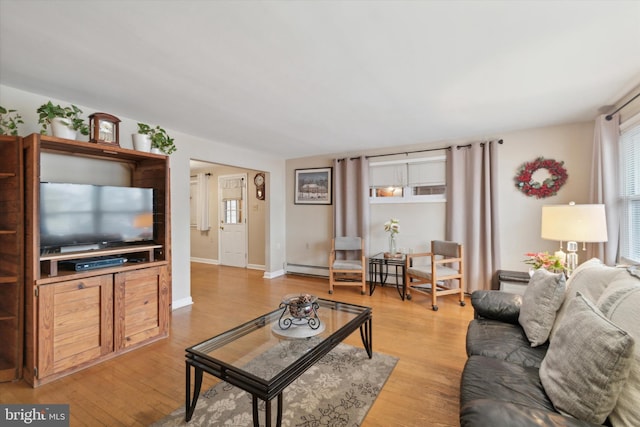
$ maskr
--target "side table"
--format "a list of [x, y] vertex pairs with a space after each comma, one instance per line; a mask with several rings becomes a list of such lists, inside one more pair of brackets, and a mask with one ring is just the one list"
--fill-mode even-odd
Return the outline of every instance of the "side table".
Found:
[[376, 284], [376, 275], [379, 280], [380, 285], [384, 286], [388, 278], [389, 266], [395, 267], [396, 279], [398, 276], [398, 271], [400, 268], [402, 283], [395, 285], [398, 292], [402, 300], [405, 300], [406, 296], [405, 270], [406, 258], [405, 254], [399, 254], [395, 257], [386, 258], [384, 253], [381, 252], [370, 257], [368, 261], [369, 267], [369, 273], [370, 295], [371, 296], [375, 290]]
[[497, 272], [499, 284], [499, 289], [503, 291], [520, 294], [524, 294], [530, 278], [529, 272], [512, 271], [504, 270], [498, 270]]

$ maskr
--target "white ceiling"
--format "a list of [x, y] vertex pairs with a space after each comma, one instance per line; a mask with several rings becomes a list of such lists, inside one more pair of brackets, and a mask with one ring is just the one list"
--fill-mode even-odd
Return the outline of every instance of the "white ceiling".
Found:
[[240, 145], [289, 158], [465, 138], [498, 136], [502, 132], [562, 123], [592, 120], [603, 106], [613, 104], [640, 83], [640, 1], [250, 1], [228, 1], [0, 0], [0, 84], [86, 105], [208, 139]]

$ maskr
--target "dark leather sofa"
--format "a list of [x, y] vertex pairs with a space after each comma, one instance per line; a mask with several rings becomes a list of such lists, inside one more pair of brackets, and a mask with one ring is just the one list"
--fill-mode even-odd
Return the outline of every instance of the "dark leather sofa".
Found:
[[468, 359], [462, 374], [460, 402], [460, 423], [462, 427], [471, 426], [508, 426], [512, 427], [525, 426], [597, 426], [557, 412], [546, 394], [540, 380], [539, 373], [540, 365], [547, 351], [548, 343], [532, 348], [518, 320], [522, 296], [499, 291], [476, 291], [470, 296], [475, 313], [475, 318], [468, 327], [466, 344]]

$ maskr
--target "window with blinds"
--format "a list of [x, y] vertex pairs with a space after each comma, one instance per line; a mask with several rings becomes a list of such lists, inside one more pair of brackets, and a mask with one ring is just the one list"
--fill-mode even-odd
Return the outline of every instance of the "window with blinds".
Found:
[[622, 177], [621, 194], [621, 202], [622, 213], [621, 217], [620, 242], [621, 255], [624, 259], [635, 262], [640, 262], [640, 120], [635, 120], [634, 124], [623, 129], [620, 141], [620, 157]]
[[446, 156], [435, 157], [397, 161], [370, 163], [369, 169], [370, 177], [370, 202], [375, 203], [445, 201], [446, 179]]

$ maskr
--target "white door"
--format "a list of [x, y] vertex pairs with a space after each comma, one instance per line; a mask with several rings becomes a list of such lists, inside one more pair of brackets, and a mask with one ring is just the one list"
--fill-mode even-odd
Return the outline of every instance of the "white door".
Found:
[[218, 182], [219, 207], [219, 244], [220, 264], [225, 265], [239, 267], [247, 267], [247, 226], [246, 191], [247, 175], [245, 174], [219, 176]]

